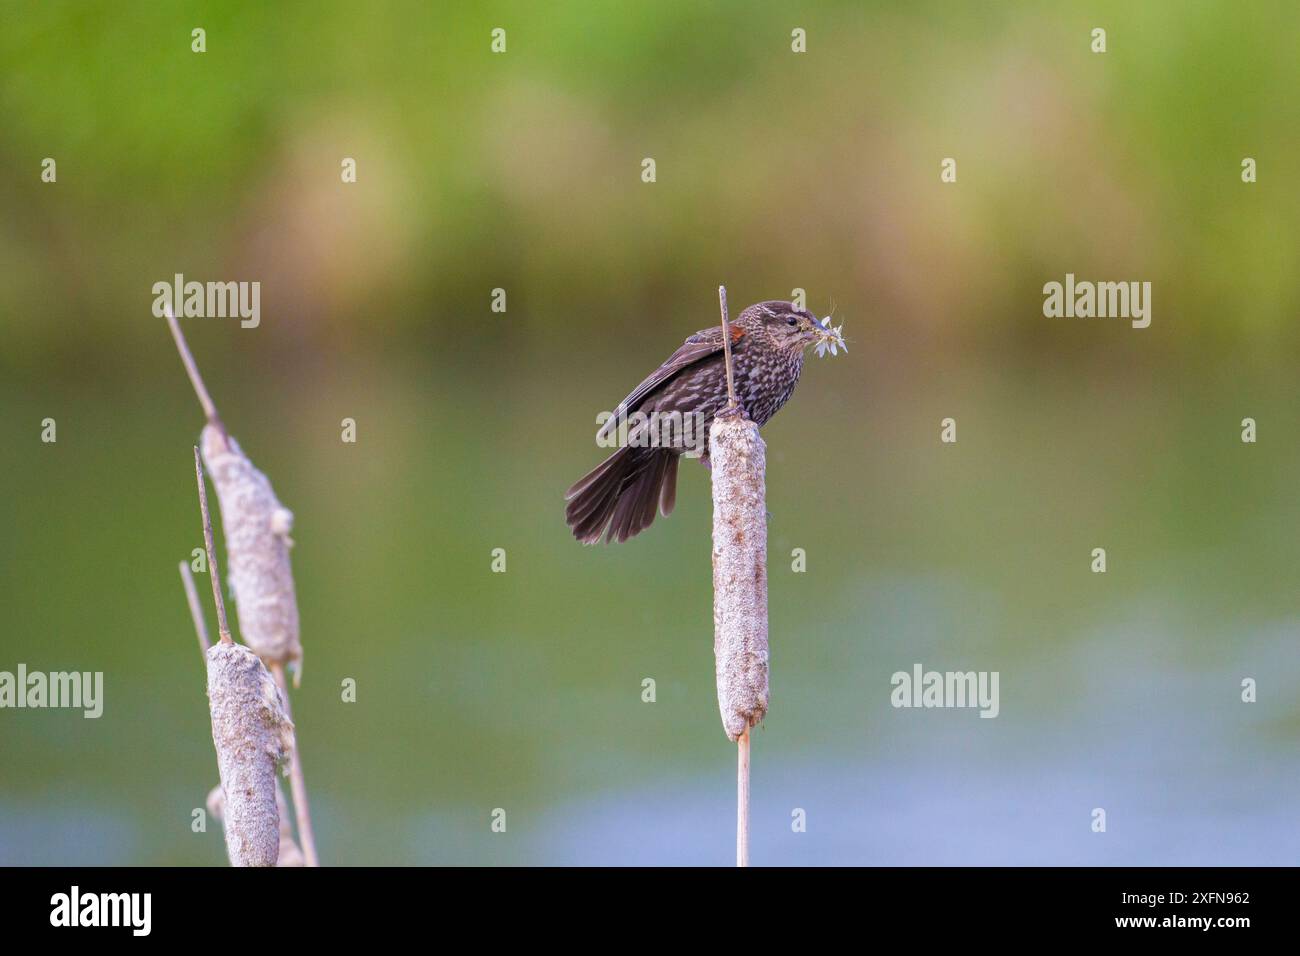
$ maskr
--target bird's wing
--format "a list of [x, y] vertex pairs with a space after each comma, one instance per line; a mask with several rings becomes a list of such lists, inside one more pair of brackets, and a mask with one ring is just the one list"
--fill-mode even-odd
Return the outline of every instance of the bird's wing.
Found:
[[[638, 407], [640, 403], [662, 384], [682, 370], [723, 350], [722, 330], [720, 326], [693, 334], [657, 369], [634, 389], [616, 408], [614, 414], [602, 427], [598, 433], [598, 440], [604, 440], [617, 429], [619, 422]], [[740, 342], [745, 333], [739, 325], [731, 324], [730, 329], [733, 347]]]

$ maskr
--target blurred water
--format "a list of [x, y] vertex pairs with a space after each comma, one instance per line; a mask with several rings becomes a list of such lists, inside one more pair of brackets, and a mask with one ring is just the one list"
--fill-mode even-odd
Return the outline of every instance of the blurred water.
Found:
[[[1287, 816], [1297, 797], [1294, 635], [1300, 612], [1287, 569], [1297, 559], [1288, 475], [1300, 473], [1294, 453], [1271, 444], [1238, 452], [1230, 425], [1205, 468], [1207, 391], [1168, 405], [1169, 381], [1154, 379], [1131, 403], [1147, 412], [1118, 420], [1069, 378], [1025, 404], [1017, 387], [966, 386], [960, 444], [942, 450], [927, 429], [906, 427], [938, 380], [927, 377], [871, 402], [865, 419], [841, 406], [854, 356], [812, 368], [795, 403], [767, 429], [771, 523], [772, 711], [754, 743], [754, 860], [764, 863], [1280, 863], [1295, 859], [1298, 832]], [[677, 513], [626, 547], [581, 549], [566, 537], [559, 492], [595, 455], [582, 405], [598, 387], [532, 409], [539, 418], [471, 434], [464, 424], [495, 414], [485, 401], [429, 402], [430, 384], [417, 375], [388, 378], [361, 403], [363, 455], [343, 447], [292, 394], [329, 401], [339, 386], [311, 381], [295, 392], [226, 385], [226, 419], [297, 515], [294, 559], [304, 620], [305, 672], [294, 705], [323, 858], [334, 863], [728, 862], [734, 823], [734, 751], [718, 726], [711, 655], [707, 481], [702, 469], [683, 469]], [[174, 563], [198, 541], [188, 449], [197, 417], [187, 403], [108, 414], [73, 395], [59, 445], [7, 475], [3, 635], [4, 666], [105, 671], [105, 716], [92, 722], [65, 712], [8, 711], [0, 722], [0, 862], [223, 863], [220, 835], [191, 833], [191, 815], [215, 780], [201, 669]], [[913, 667], [1000, 672], [1000, 714], [891, 708], [889, 675]], [[1111, 549], [1107, 575], [1088, 572], [1090, 548], [1102, 541]], [[796, 545], [809, 550], [809, 573], [791, 574], [784, 556]], [[1158, 451], [1140, 449], [1155, 421], [1172, 437]], [[1240, 680], [1259, 680], [1259, 703], [1240, 703]], [[508, 574], [489, 572], [494, 546], [509, 550]], [[527, 460], [529, 477], [478, 463]], [[1068, 447], [1045, 438], [1061, 420], [1071, 422]], [[1090, 832], [1092, 808], [1107, 809], [1108, 833]], [[807, 810], [808, 832], [790, 833], [792, 808]], [[341, 703], [342, 679], [357, 680], [358, 703]], [[508, 810], [506, 834], [488, 828], [495, 807]], [[645, 676], [657, 680], [657, 703], [640, 701]], [[1277, 421], [1283, 410], [1256, 398], [1260, 418]], [[15, 420], [40, 419], [14, 396]]]
[[[860, 720], [838, 721], [813, 753], [790, 745], [786, 709], [807, 690], [775, 677], [774, 714], [754, 738], [752, 852], [757, 864], [832, 865], [1290, 865], [1300, 852], [1293, 810], [1300, 798], [1298, 760], [1284, 727], [1291, 706], [1279, 693], [1300, 678], [1293, 636], [1297, 621], [1280, 622], [1241, 641], [1249, 654], [1227, 654], [1217, 667], [1190, 667], [1177, 661], [1181, 638], [1144, 611], [1161, 606], [1153, 595], [1124, 619], [1066, 649], [1047, 648], [1000, 666], [1001, 715], [983, 720], [972, 710], [896, 710], [888, 706], [889, 668], [872, 664], [851, 675], [861, 685]], [[717, 733], [704, 768], [677, 767], [669, 755], [590, 754], [550, 801], [513, 788], [506, 834], [489, 834], [486, 804], [369, 815], [325, 786], [314, 799], [318, 828], [331, 855], [348, 861], [428, 864], [703, 865], [727, 863], [734, 851], [734, 748]], [[56, 785], [33, 798], [0, 800], [0, 863], [129, 863], [152, 859], [221, 863], [219, 835], [177, 837], [174, 826], [144, 823], [137, 793], [126, 787], [79, 799]], [[1045, 715], [1039, 704], [1061, 686], [1062, 672], [1078, 675], [1082, 692]], [[201, 795], [172, 788], [158, 807], [201, 806]], [[1240, 702], [1240, 680], [1247, 675], [1259, 680], [1259, 702]], [[1107, 832], [1090, 829], [1093, 807], [1106, 809]], [[551, 741], [536, 758], [561, 760], [562, 742]], [[807, 831], [791, 832], [791, 812], [805, 810]]]
[[[765, 755], [762, 732], [754, 743], [751, 853], [756, 865], [1293, 865], [1300, 854], [1300, 833], [1293, 822], [1300, 784], [1295, 747], [1276, 739], [1273, 724], [1285, 711], [1275, 695], [1299, 676], [1290, 634], [1275, 633], [1267, 651], [1248, 668], [1170, 675], [1133, 652], [1151, 635], [1115, 633], [1074, 654], [1071, 663], [1090, 676], [1091, 694], [1051, 722], [1028, 724], [1014, 713], [1017, 683], [1046, 676], [1031, 669], [1003, 675], [1005, 725], [967, 713], [899, 711], [884, 740], [863, 740], [863, 753], [805, 758]], [[545, 817], [528, 857], [566, 864], [725, 865], [734, 853], [734, 779], [724, 772], [726, 749], [719, 747], [719, 772], [706, 778], [670, 779], [632, 791], [605, 792], [571, 801]], [[1264, 694], [1275, 703], [1241, 704], [1236, 685], [1245, 673], [1263, 674]], [[807, 832], [792, 832], [791, 813], [795, 807], [807, 811]], [[1107, 811], [1106, 833], [1090, 830], [1095, 806]], [[1132, 696], [1118, 699], [1106, 680], [1123, 680]]]

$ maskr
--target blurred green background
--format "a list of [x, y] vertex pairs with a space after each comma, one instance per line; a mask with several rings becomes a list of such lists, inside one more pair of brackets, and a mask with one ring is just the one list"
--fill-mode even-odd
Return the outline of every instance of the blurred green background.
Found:
[[[199, 658], [175, 567], [201, 542], [190, 455], [202, 419], [150, 290], [179, 272], [194, 280], [260, 280], [262, 325], [191, 318], [183, 326], [224, 419], [296, 516], [294, 560], [306, 651], [302, 686], [293, 703], [324, 863], [725, 863], [732, 859], [735, 753], [721, 732], [712, 677], [708, 475], [684, 463], [676, 513], [626, 546], [580, 548], [564, 527], [562, 491], [599, 460], [594, 422], [691, 332], [716, 321], [716, 285], [727, 283], [733, 307], [806, 289], [810, 308], [844, 322], [851, 352], [809, 365], [792, 404], [768, 427], [772, 709], [754, 744], [754, 863], [1294, 863], [1300, 842], [1295, 824], [1300, 443], [1296, 261], [1300, 251], [1300, 12], [1293, 3], [660, 3], [0, 3], [0, 670], [103, 670], [106, 713], [96, 722], [67, 711], [0, 711], [0, 863], [225, 864], [219, 833], [191, 834], [190, 814], [217, 780]], [[1001, 673], [1001, 715], [891, 709], [889, 677], [916, 664]], [[1153, 282], [1153, 324], [1043, 317], [1041, 287], [1065, 276]], [[939, 444], [939, 420], [957, 419], [958, 444]], [[1092, 548], [1108, 549], [1108, 573], [1089, 573]], [[1242, 678], [1259, 680], [1259, 702], [1240, 702]], [[1239, 441], [1244, 416], [1258, 420], [1258, 444]], [[958, 182], [939, 182], [942, 158], [957, 158]], [[490, 573], [491, 549], [507, 549], [508, 573]], [[489, 52], [492, 28], [507, 29], [507, 54]], [[1092, 808], [1108, 810], [1108, 833], [1090, 832]], [[1108, 53], [1092, 54], [1090, 30], [1108, 30]], [[357, 159], [358, 182], [340, 183], [342, 158]], [[1241, 183], [1244, 156], [1258, 160], [1259, 182]], [[58, 183], [40, 182], [42, 158], [56, 158]], [[340, 442], [342, 418], [358, 421], [357, 444]], [[508, 290], [507, 314], [488, 310], [495, 287]], [[790, 52], [792, 28], [807, 30], [808, 53]], [[794, 547], [807, 550], [808, 573], [788, 570]], [[508, 810], [506, 834], [488, 830], [495, 807]], [[192, 28], [207, 30], [207, 53], [190, 52]], [[40, 442], [43, 418], [57, 420], [57, 444]], [[640, 181], [642, 158], [657, 160], [657, 183]], [[807, 811], [808, 832], [791, 833], [792, 809]], [[643, 678], [657, 681], [657, 703], [641, 702]]]

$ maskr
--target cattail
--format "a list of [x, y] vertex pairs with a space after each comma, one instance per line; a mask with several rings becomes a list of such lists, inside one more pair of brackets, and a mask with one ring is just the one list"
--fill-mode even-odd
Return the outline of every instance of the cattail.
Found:
[[758, 429], [736, 402], [725, 287], [719, 289], [729, 402], [715, 417], [709, 434], [712, 477], [713, 525], [714, 648], [718, 700], [724, 731], [738, 746], [737, 781], [737, 866], [748, 866], [749, 853], [748, 834], [750, 769], [750, 729], [763, 720], [768, 708], [768, 642], [765, 481], [765, 446]]
[[[295, 688], [300, 682], [302, 652], [299, 633], [299, 616], [289, 554], [293, 515], [277, 498], [267, 477], [255, 467], [223, 425], [174, 316], [168, 306], [166, 316], [181, 359], [208, 421], [201, 434], [202, 456], [212, 474], [220, 505], [231, 583], [241, 635], [245, 643], [269, 666], [279, 687], [286, 718], [289, 713], [289, 696], [284, 674], [286, 667], [292, 674]], [[290, 763], [291, 786], [302, 851], [307, 866], [319, 866], [300, 754], [295, 752]]]
[[254, 466], [222, 423], [170, 307], [165, 312], [176, 346], [207, 420], [200, 442], [204, 459], [218, 493], [230, 578], [242, 640], [268, 663], [288, 667], [298, 685], [302, 654], [297, 603], [289, 556], [293, 515], [277, 499], [267, 477]]
[[749, 729], [762, 721], [768, 706], [768, 646], [765, 488], [765, 447], [757, 426], [738, 409], [717, 414], [710, 430], [710, 459], [712, 468], [714, 623], [714, 647], [718, 700], [724, 729], [730, 739], [737, 742]]
[[299, 633], [299, 618], [289, 554], [293, 516], [277, 499], [268, 478], [252, 464], [233, 437], [211, 422], [203, 428], [201, 445], [204, 461], [217, 492], [227, 553], [228, 572], [242, 640], [267, 662], [288, 667], [297, 686], [302, 651]]
[[246, 647], [232, 643], [216, 643], [207, 652], [208, 685], [213, 739], [217, 754], [224, 804], [225, 836], [230, 863], [235, 866], [275, 866], [279, 858], [280, 826], [276, 775], [293, 750], [293, 726], [286, 715], [275, 681], [259, 657]]
[[[289, 808], [282, 789], [277, 780], [276, 785], [276, 800], [279, 817], [279, 843], [277, 867], [303, 867], [305, 862], [302, 852], [293, 838], [292, 827], [289, 821]], [[224, 824], [225, 802], [222, 786], [218, 785], [210, 791], [206, 803], [209, 814], [219, 822]]]
[[[278, 779], [273, 778], [279, 837], [276, 866], [304, 866], [303, 854], [293, 839], [287, 803]], [[207, 665], [211, 646], [189, 565], [182, 560], [179, 565], [184, 588], [203, 656]], [[225, 617], [224, 604], [220, 598], [219, 573], [214, 562], [213, 571], [214, 595], [217, 601], [219, 626], [221, 631], [222, 647], [239, 647], [231, 641]], [[200, 505], [203, 518], [205, 544], [212, 556], [210, 519], [203, 487], [201, 467], [196, 449], [196, 471], [200, 484]], [[265, 823], [260, 813], [254, 813], [251, 835], [239, 835], [235, 838], [261, 849], [265, 839]], [[219, 821], [225, 823], [225, 796], [222, 786], [218, 785], [210, 793], [207, 800], [208, 811]], [[287, 719], [287, 700], [281, 695], [277, 701], [285, 705], [284, 719], [279, 722], [288, 738], [288, 747], [293, 748], [292, 726]], [[231, 862], [237, 862], [230, 829], [226, 827], [225, 831]], [[288, 752], [281, 740], [279, 760]], [[258, 675], [260, 693], [264, 697], [264, 688]], [[280, 681], [275, 681], [278, 690], [284, 694]], [[218, 746], [219, 767], [222, 749]], [[258, 661], [264, 675], [266, 668]], [[212, 670], [209, 666], [209, 681], [212, 677]], [[214, 717], [214, 744], [216, 739]]]

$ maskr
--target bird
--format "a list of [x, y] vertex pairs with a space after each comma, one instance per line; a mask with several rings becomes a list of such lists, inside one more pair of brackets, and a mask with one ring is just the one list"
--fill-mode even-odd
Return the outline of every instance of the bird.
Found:
[[[626, 437], [617, 450], [571, 486], [565, 494], [567, 524], [575, 538], [584, 544], [625, 542], [650, 526], [658, 512], [667, 517], [675, 507], [678, 463], [682, 454], [697, 455], [708, 468], [708, 435], [714, 416], [728, 401], [722, 326], [715, 326], [690, 335], [681, 346], [622, 401], [597, 434], [598, 441], [607, 443], [618, 434], [621, 422], [627, 424]], [[746, 307], [730, 326], [734, 387], [737, 401], [749, 418], [761, 428], [791, 397], [801, 374], [805, 349], [828, 335], [828, 329], [811, 313], [785, 300], [768, 300]]]

